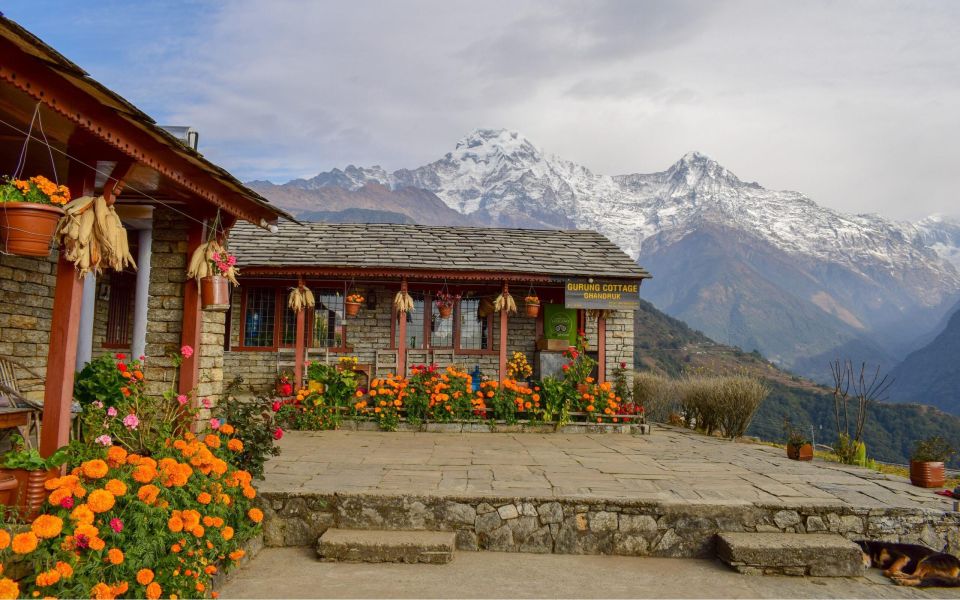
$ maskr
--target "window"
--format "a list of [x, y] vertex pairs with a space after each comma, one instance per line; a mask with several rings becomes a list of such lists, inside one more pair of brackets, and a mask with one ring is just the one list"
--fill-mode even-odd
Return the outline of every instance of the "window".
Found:
[[430, 339], [430, 348], [453, 348], [454, 326], [454, 317], [444, 319], [440, 318], [437, 306], [431, 302]]
[[[424, 342], [425, 321], [424, 316], [424, 296], [422, 293], [412, 292], [410, 294], [414, 302], [414, 310], [406, 314], [406, 334], [407, 338], [406, 343], [406, 348], [424, 348]], [[394, 342], [394, 347], [398, 347], [399, 326], [395, 327]]]
[[479, 316], [480, 299], [468, 298], [460, 300], [459, 311], [459, 349], [468, 350], [488, 350], [490, 346], [490, 316]]
[[110, 278], [106, 329], [103, 346], [110, 348], [125, 348], [131, 345], [132, 315], [136, 284], [136, 275], [128, 272], [112, 272]]
[[272, 347], [274, 343], [277, 289], [269, 286], [269, 288], [250, 288], [246, 290], [246, 297], [244, 317], [243, 345], [247, 347]]
[[313, 314], [312, 338], [311, 347], [316, 348], [341, 348], [345, 346], [344, 303], [344, 297], [342, 291], [327, 289], [323, 290], [313, 290], [316, 302]]

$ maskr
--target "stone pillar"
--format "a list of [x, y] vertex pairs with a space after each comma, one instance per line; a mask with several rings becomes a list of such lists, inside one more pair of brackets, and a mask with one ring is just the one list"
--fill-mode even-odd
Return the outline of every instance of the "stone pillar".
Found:
[[138, 231], [138, 253], [137, 264], [138, 268], [136, 282], [135, 301], [131, 353], [134, 359], [146, 355], [147, 320], [152, 251], [152, 221], [148, 221], [146, 227]]
[[76, 362], [76, 370], [80, 371], [92, 358], [93, 334], [95, 318], [95, 309], [97, 298], [97, 277], [91, 272], [85, 275], [83, 282], [78, 340]]

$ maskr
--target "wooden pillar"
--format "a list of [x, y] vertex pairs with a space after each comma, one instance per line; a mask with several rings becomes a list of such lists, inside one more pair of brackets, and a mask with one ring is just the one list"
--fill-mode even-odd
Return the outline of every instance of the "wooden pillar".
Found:
[[[296, 315], [295, 352], [295, 391], [299, 390], [303, 384], [303, 380], [305, 356], [305, 322], [306, 308], [302, 308]], [[305, 286], [301, 277], [298, 282], [298, 288]]]
[[[397, 311], [397, 316], [399, 320], [398, 327], [397, 362], [396, 373], [400, 376], [405, 376], [406, 372], [406, 338], [407, 312]], [[408, 287], [406, 278], [403, 278], [400, 289], [401, 293], [407, 293]]]
[[598, 355], [598, 383], [604, 383], [606, 379], [606, 316], [605, 311], [599, 311], [597, 319], [597, 331], [598, 339], [597, 343]]
[[[66, 260], [61, 253], [56, 266], [56, 279], [47, 360], [40, 451], [44, 457], [49, 456], [58, 448], [69, 442], [71, 423], [71, 410], [79, 335], [81, 304], [83, 284], [72, 262]], [[68, 184], [73, 198], [93, 194], [95, 173], [83, 165], [82, 172], [75, 172], [72, 164]]]
[[[178, 390], [180, 394], [187, 394], [196, 389], [199, 383], [199, 373], [202, 318], [199, 285], [192, 279], [184, 282], [183, 315], [182, 319], [181, 346], [190, 346], [193, 350], [193, 354], [188, 358], [184, 358], [180, 367]], [[202, 244], [204, 231], [204, 223], [196, 222], [191, 222], [188, 232], [187, 259]]]
[[[499, 378], [501, 383], [506, 379], [507, 371], [507, 348], [508, 328], [509, 316], [505, 301], [500, 316], [499, 358], [498, 372]], [[502, 293], [504, 300], [509, 292], [508, 284], [504, 282], [502, 286]]]

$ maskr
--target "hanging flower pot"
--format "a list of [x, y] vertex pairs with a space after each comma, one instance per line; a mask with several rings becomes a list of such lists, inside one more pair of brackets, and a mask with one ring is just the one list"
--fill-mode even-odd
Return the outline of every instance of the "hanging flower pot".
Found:
[[360, 294], [351, 294], [346, 297], [345, 302], [345, 311], [347, 316], [354, 317], [358, 315], [362, 306], [366, 299]]
[[200, 285], [201, 303], [204, 311], [224, 312], [228, 310], [230, 306], [230, 297], [229, 282], [226, 277], [219, 275], [210, 275], [200, 279]]
[[26, 180], [8, 179], [0, 184], [0, 240], [3, 244], [0, 249], [8, 253], [24, 256], [45, 257], [49, 255], [52, 241], [59, 221], [64, 214], [62, 206], [70, 200], [69, 190], [64, 186], [60, 186], [41, 176], [35, 176]]
[[525, 315], [530, 318], [534, 318], [538, 317], [540, 308], [540, 302], [539, 298], [535, 295], [525, 297]]
[[452, 313], [453, 307], [449, 305], [438, 305], [438, 312], [441, 319], [447, 319], [451, 317]]
[[452, 294], [444, 289], [436, 293], [433, 300], [437, 308], [440, 319], [449, 319], [452, 315], [454, 304], [462, 297], [458, 294]]

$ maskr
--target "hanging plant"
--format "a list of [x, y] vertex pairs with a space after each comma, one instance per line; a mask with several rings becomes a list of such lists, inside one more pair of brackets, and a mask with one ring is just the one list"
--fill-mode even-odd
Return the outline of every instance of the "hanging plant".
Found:
[[[191, 257], [187, 272], [187, 277], [196, 279], [200, 288], [202, 306], [204, 310], [224, 312], [229, 309], [230, 301], [229, 283], [239, 285], [235, 277], [240, 273], [236, 266], [236, 258], [227, 251], [213, 236], [207, 242], [200, 244]], [[216, 236], [214, 227], [212, 235]]]
[[348, 316], [356, 316], [358, 315], [363, 303], [365, 302], [365, 298], [360, 293], [354, 293], [347, 296], [345, 300], [345, 311]]
[[0, 235], [5, 252], [12, 254], [43, 257], [48, 256], [58, 219], [64, 214], [61, 207], [70, 200], [70, 192], [66, 186], [58, 185], [42, 176], [36, 176], [25, 180], [6, 178], [0, 184]]
[[502, 293], [495, 298], [494, 303], [494, 309], [498, 312], [505, 311], [511, 314], [517, 314], [517, 306], [515, 301], [511, 295], [508, 293]]
[[451, 317], [454, 305], [460, 300], [461, 296], [460, 294], [452, 294], [445, 289], [440, 291], [435, 295], [433, 300], [435, 305], [437, 306], [439, 317], [442, 319], [447, 319]]
[[84, 196], [69, 202], [64, 208], [65, 214], [58, 224], [55, 233], [63, 246], [66, 259], [73, 262], [80, 276], [84, 276], [87, 272], [100, 273], [104, 265], [116, 271], [122, 271], [128, 267], [137, 268], [129, 249], [127, 233], [113, 205], [108, 205], [104, 196], [94, 197]]
[[398, 313], [408, 313], [414, 311], [414, 302], [412, 297], [405, 291], [399, 291], [394, 298], [394, 306]]
[[524, 299], [526, 316], [530, 318], [535, 318], [538, 316], [540, 308], [540, 300], [533, 288], [531, 287], [527, 295]]
[[288, 307], [296, 313], [306, 309], [313, 309], [315, 306], [315, 298], [313, 293], [307, 286], [299, 286], [292, 289], [288, 298]]

